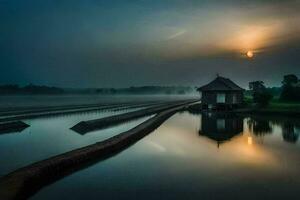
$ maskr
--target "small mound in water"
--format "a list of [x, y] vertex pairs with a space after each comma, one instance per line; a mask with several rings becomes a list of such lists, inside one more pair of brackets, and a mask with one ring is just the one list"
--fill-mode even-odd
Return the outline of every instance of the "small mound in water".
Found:
[[84, 134], [89, 131], [89, 127], [85, 121], [83, 121], [77, 124], [71, 128], [70, 129], [74, 131], [75, 131], [80, 134]]
[[0, 124], [0, 134], [3, 134], [15, 132], [20, 132], [27, 128], [28, 126], [29, 128], [29, 125], [21, 121], [14, 121], [16, 122], [12, 122], [4, 123]]

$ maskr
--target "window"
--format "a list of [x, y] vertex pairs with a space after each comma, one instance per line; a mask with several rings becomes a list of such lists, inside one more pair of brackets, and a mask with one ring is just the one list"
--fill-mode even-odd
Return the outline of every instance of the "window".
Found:
[[225, 119], [217, 119], [217, 129], [220, 130], [224, 130], [225, 128]]
[[217, 93], [217, 103], [225, 103], [225, 95], [226, 97], [225, 93]]
[[233, 97], [232, 103], [235, 104], [237, 103], [237, 95], [235, 94], [233, 94], [233, 95], [232, 99]]

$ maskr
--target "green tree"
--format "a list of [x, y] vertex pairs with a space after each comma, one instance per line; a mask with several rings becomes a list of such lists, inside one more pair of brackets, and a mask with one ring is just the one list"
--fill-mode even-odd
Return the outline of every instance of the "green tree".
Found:
[[297, 76], [293, 74], [288, 74], [290, 75], [285, 75], [282, 82], [283, 86], [282, 87], [282, 92], [280, 96], [280, 100], [285, 101], [299, 101], [300, 99], [300, 87], [298, 86], [299, 82], [299, 80]]
[[285, 75], [283, 80], [282, 83], [284, 85], [290, 85], [297, 84], [298, 82], [298, 77], [296, 75], [292, 74], [287, 74], [289, 75]]
[[251, 91], [253, 99], [253, 102], [260, 107], [264, 107], [268, 105], [270, 101], [273, 97], [273, 95], [268, 92], [265, 86], [263, 81], [254, 81], [249, 83], [249, 87]]

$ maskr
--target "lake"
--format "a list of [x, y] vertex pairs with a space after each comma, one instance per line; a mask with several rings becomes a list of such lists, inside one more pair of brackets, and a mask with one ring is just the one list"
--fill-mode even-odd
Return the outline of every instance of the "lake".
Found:
[[[63, 199], [67, 198], [74, 199], [297, 199], [299, 195], [300, 175], [300, 145], [299, 141], [300, 123], [298, 119], [279, 117], [247, 116], [239, 116], [232, 114], [192, 114], [188, 112], [181, 112], [171, 117], [156, 130], [132, 146], [120, 153], [112, 157], [76, 172], [44, 188], [34, 195], [31, 199]], [[59, 141], [54, 136], [45, 148]], [[101, 133], [95, 132], [95, 139], [101, 139]], [[79, 136], [83, 140], [90, 135]], [[51, 128], [51, 123], [47, 124]]]
[[81, 121], [101, 118], [141, 109], [144, 107], [132, 109], [130, 108], [124, 108], [119, 110], [113, 109], [79, 113], [77, 114], [69, 114], [23, 120], [23, 121], [31, 126], [20, 132], [4, 133], [0, 134], [0, 177], [12, 171], [37, 161], [75, 149], [86, 146], [111, 137], [136, 126], [152, 116], [149, 116], [135, 120], [102, 130], [95, 131], [82, 135], [77, 133], [70, 129], [74, 125]]

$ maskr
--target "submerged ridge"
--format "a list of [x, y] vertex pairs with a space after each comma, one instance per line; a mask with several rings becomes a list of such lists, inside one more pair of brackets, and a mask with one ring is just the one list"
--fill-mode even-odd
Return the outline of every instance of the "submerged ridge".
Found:
[[122, 114], [111, 116], [99, 119], [94, 120], [82, 121], [70, 128], [73, 130], [77, 132], [77, 133], [84, 134], [92, 131], [97, 130], [121, 123], [122, 122], [154, 114], [182, 105], [189, 103], [196, 102], [194, 101], [180, 101], [180, 102], [165, 104], [158, 106], [151, 107], [136, 111], [134, 111]]

